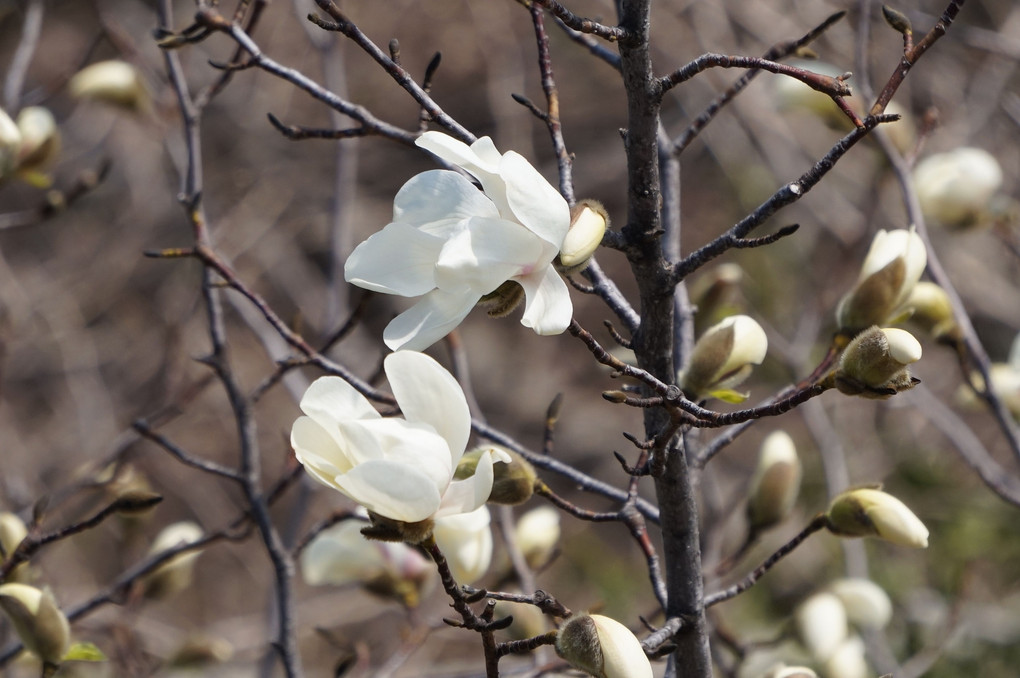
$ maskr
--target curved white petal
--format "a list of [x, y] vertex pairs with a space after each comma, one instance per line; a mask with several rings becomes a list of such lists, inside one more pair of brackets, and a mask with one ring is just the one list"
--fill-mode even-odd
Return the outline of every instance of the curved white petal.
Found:
[[487, 501], [492, 488], [494, 475], [493, 470], [494, 461], [491, 452], [480, 457], [474, 474], [468, 478], [451, 482], [442, 498], [441, 504], [435, 515], [435, 518], [473, 511], [481, 506]]
[[451, 480], [454, 466], [448, 444], [430, 425], [412, 423], [396, 418], [374, 420], [350, 421], [341, 424], [341, 429], [349, 444], [346, 455], [354, 466], [378, 460], [385, 460], [414, 468], [442, 493]]
[[417, 226], [448, 220], [453, 220], [476, 216], [496, 218], [500, 215], [494, 204], [480, 190], [464, 177], [456, 172], [445, 170], [433, 170], [417, 175], [404, 184], [394, 199], [393, 221], [408, 223]]
[[336, 421], [341, 418], [372, 419], [381, 417], [370, 402], [342, 378], [333, 376], [325, 376], [317, 379], [308, 387], [300, 403], [301, 411], [319, 421], [325, 419]]
[[444, 245], [444, 240], [406, 223], [395, 222], [388, 225], [357, 246], [345, 262], [345, 279], [352, 284], [377, 292], [407, 296], [420, 296], [435, 287], [434, 276], [435, 264]]
[[530, 163], [517, 153], [510, 151], [504, 155], [500, 168], [500, 173], [506, 184], [506, 196], [509, 206], [517, 220], [538, 236], [559, 250], [569, 228], [570, 218], [570, 210], [565, 200]]
[[310, 585], [316, 586], [329, 584], [340, 585], [368, 580], [385, 571], [387, 566], [383, 551], [360, 534], [360, 529], [366, 524], [360, 521], [349, 520], [320, 532], [301, 554], [300, 563], [303, 579]]
[[410, 351], [399, 351], [386, 356], [384, 366], [392, 391], [407, 421], [426, 423], [446, 440], [450, 450], [452, 466], [456, 464], [465, 450], [470, 434], [471, 419], [469, 408], [462, 389], [450, 373], [431, 357], [421, 353]]
[[388, 460], [373, 460], [357, 466], [347, 473], [334, 478], [334, 483], [340, 490], [372, 512], [398, 521], [415, 522], [425, 520], [434, 514], [440, 503], [440, 492], [422, 472], [413, 466]]
[[439, 518], [435, 521], [434, 534], [437, 544], [446, 557], [455, 580], [460, 584], [471, 584], [484, 574], [491, 562], [493, 543], [490, 525], [491, 519], [488, 508], [483, 506], [472, 512]]
[[317, 423], [309, 417], [299, 417], [292, 426], [291, 443], [297, 459], [316, 480], [333, 488], [333, 478], [351, 469], [351, 464], [335, 440]]
[[492, 291], [505, 281], [533, 265], [542, 252], [542, 242], [519, 224], [499, 219], [478, 219], [467, 221], [468, 227], [448, 240], [437, 262], [435, 277], [437, 286], [442, 289], [455, 289], [467, 285], [480, 296]]
[[515, 278], [523, 287], [527, 296], [525, 310], [521, 323], [541, 335], [561, 334], [568, 326], [572, 317], [572, 305], [566, 284], [553, 267], [546, 267], [528, 276], [519, 276]]
[[384, 343], [393, 351], [404, 349], [419, 351], [424, 350], [456, 328], [478, 301], [478, 294], [469, 289], [464, 289], [457, 292], [436, 289], [428, 293], [416, 304], [390, 322], [383, 333]]

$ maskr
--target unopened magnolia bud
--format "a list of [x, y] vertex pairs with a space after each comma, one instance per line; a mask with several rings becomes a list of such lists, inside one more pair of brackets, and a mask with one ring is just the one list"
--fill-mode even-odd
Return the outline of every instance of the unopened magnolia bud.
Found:
[[574, 273], [583, 269], [600, 244], [609, 224], [608, 212], [600, 202], [588, 198], [579, 202], [572, 208], [570, 226], [560, 249], [559, 262], [564, 273]]
[[767, 338], [763, 329], [755, 320], [744, 314], [727, 318], [709, 329], [698, 339], [692, 352], [690, 365], [680, 380], [683, 390], [693, 398], [705, 397], [713, 395], [724, 396], [733, 392], [727, 391], [745, 380], [750, 374], [753, 365], [761, 364], [767, 352]]
[[914, 229], [888, 231], [880, 230], [875, 236], [863, 264], [857, 285], [839, 302], [836, 315], [839, 328], [845, 334], [851, 337], [868, 326], [892, 323], [902, 311], [905, 303], [926, 267], [927, 258], [925, 245]]
[[865, 655], [865, 647], [863, 641], [858, 637], [854, 636], [844, 640], [824, 663], [823, 672], [826, 678], [869, 678], [870, 674]]
[[760, 676], [763, 678], [818, 678], [817, 674], [812, 669], [802, 666], [789, 666], [781, 663]]
[[840, 600], [833, 593], [823, 592], [812, 595], [797, 608], [794, 615], [795, 627], [802, 644], [816, 661], [824, 661], [835, 652], [848, 635], [849, 631], [847, 615], [844, 607]]
[[1003, 172], [996, 158], [982, 148], [962, 147], [946, 153], [932, 155], [920, 161], [914, 170], [913, 177], [918, 198], [925, 216], [949, 226], [966, 227], [979, 222], [992, 197], [1003, 183]]
[[0, 108], [0, 181], [12, 174], [17, 164], [22, 140], [20, 131], [17, 125], [4, 110]]
[[136, 68], [127, 62], [116, 60], [111, 60], [91, 64], [74, 75], [67, 84], [73, 97], [105, 102], [134, 110], [142, 108], [148, 100], [148, 95], [143, 81]]
[[597, 678], [651, 678], [653, 674], [650, 663], [638, 639], [623, 625], [608, 617], [582, 613], [567, 619], [559, 629], [555, 646], [557, 654], [577, 668]]
[[490, 524], [491, 518], [488, 508], [484, 505], [474, 511], [442, 517], [435, 520], [434, 535], [437, 545], [445, 556], [454, 578], [460, 585], [471, 584], [484, 575], [491, 563], [493, 542]]
[[[195, 562], [200, 555], [200, 551], [191, 551], [174, 556], [144, 577], [144, 591], [146, 596], [156, 599], [165, 598], [180, 592], [189, 587], [192, 581]], [[148, 554], [152, 555], [198, 541], [204, 535], [202, 530], [196, 523], [184, 521], [172, 524], [163, 529], [156, 537]]]
[[796, 501], [799, 491], [802, 473], [801, 464], [792, 438], [784, 431], [779, 430], [772, 433], [764, 440], [760, 451], [758, 465], [752, 478], [748, 494], [747, 515], [752, 531], [756, 532], [774, 526], [786, 518]]
[[845, 348], [834, 376], [834, 384], [839, 391], [847, 395], [855, 395], [875, 399], [885, 399], [901, 391], [912, 388], [920, 381], [911, 376], [908, 365], [920, 359], [923, 350], [916, 339], [906, 331], [898, 329], [872, 327], [858, 334]]
[[845, 492], [834, 498], [826, 514], [827, 528], [834, 534], [845, 537], [859, 537], [874, 536], [901, 545], [919, 548], [927, 548], [929, 532], [920, 520], [898, 498], [876, 489], [860, 488]]
[[0, 586], [0, 606], [10, 619], [25, 648], [41, 659], [45, 665], [60, 665], [70, 645], [70, 631], [67, 619], [56, 603], [49, 589], [41, 590], [21, 583], [7, 583]]
[[491, 503], [506, 505], [517, 505], [525, 502], [532, 496], [537, 475], [530, 463], [517, 453], [507, 449], [489, 445], [465, 453], [458, 463], [454, 478], [459, 480], [473, 475], [481, 455], [498, 452], [509, 457], [510, 462], [493, 464], [493, 486], [487, 501]]
[[515, 281], [507, 280], [495, 290], [482, 296], [478, 301], [478, 305], [485, 307], [489, 316], [495, 318], [507, 317], [526, 297], [523, 287]]
[[505, 601], [497, 601], [494, 618], [499, 619], [511, 616], [514, 620], [505, 632], [511, 640], [522, 640], [536, 637], [547, 632], [548, 628], [548, 617], [535, 605]]
[[196, 636], [187, 639], [182, 645], [177, 648], [167, 661], [167, 665], [175, 669], [198, 669], [214, 664], [220, 664], [228, 661], [234, 656], [234, 646], [224, 638], [205, 636]]
[[957, 339], [960, 335], [960, 330], [955, 318], [950, 300], [947, 294], [941, 287], [934, 283], [925, 281], [916, 283], [905, 305], [913, 310], [910, 321], [919, 326], [931, 335], [935, 340], [950, 339]]
[[[3, 511], [0, 515], [0, 562], [9, 558], [28, 534], [26, 526], [22, 520], [16, 514]], [[5, 581], [26, 583], [30, 579], [30, 575], [28, 563], [22, 563], [9, 573]]]
[[846, 610], [849, 620], [859, 628], [872, 629], [880, 629], [885, 627], [892, 618], [892, 604], [886, 591], [870, 580], [861, 578], [846, 578], [834, 582], [829, 588], [842, 602]]
[[49, 110], [43, 107], [31, 106], [21, 110], [17, 118], [17, 124], [22, 137], [22, 142], [18, 156], [18, 172], [43, 170], [51, 164], [59, 152], [60, 144], [60, 137], [55, 118]]
[[530, 567], [534, 569], [538, 569], [546, 565], [554, 554], [561, 535], [560, 520], [560, 512], [548, 506], [542, 506], [524, 513], [517, 522], [515, 528], [515, 538], [516, 544]]

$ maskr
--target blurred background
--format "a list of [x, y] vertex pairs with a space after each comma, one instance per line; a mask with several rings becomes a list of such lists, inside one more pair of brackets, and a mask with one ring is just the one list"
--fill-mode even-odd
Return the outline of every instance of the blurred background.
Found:
[[[57, 119], [63, 145], [50, 171], [53, 190], [67, 192], [85, 175], [109, 164], [104, 180], [55, 214], [28, 219], [55, 194], [14, 179], [0, 186], [0, 508], [28, 520], [37, 501], [49, 497], [44, 527], [53, 528], [89, 514], [126, 486], [150, 488], [165, 500], [146, 516], [118, 519], [44, 549], [32, 562], [37, 582], [48, 584], [64, 607], [88, 599], [146, 554], [160, 528], [183, 519], [217, 530], [244, 512], [245, 500], [235, 484], [184, 466], [130, 428], [141, 417], [191, 454], [231, 466], [238, 462], [236, 429], [225, 394], [200, 360], [210, 349], [197, 261], [145, 258], [144, 251], [192, 245], [191, 227], [177, 198], [186, 157], [179, 111], [151, 31], [159, 24], [151, 3], [129, 0], [43, 1], [39, 38], [20, 90], [2, 104], [12, 116], [25, 105], [45, 105]], [[882, 403], [828, 393], [782, 418], [759, 422], [710, 464], [704, 484], [706, 559], [715, 562], [738, 546], [744, 534], [743, 501], [763, 436], [782, 427], [793, 436], [805, 468], [802, 494], [790, 519], [766, 535], [727, 578], [709, 577], [708, 590], [731, 583], [780, 545], [847, 486], [879, 482], [909, 505], [933, 533], [927, 552], [859, 541], [849, 548], [825, 534], [813, 538], [747, 594], [712, 611], [713, 621], [743, 643], [781, 637], [797, 604], [845, 573], [872, 577], [894, 601], [893, 621], [880, 638], [869, 638], [872, 676], [906, 663], [906, 675], [1007, 677], [1020, 662], [1020, 510], [995, 496], [961, 460], [950, 434], [968, 429], [1014, 479], [1020, 470], [991, 414], [966, 399], [953, 352], [921, 336], [920, 388]], [[343, 282], [342, 261], [353, 246], [389, 222], [393, 195], [411, 176], [433, 166], [424, 152], [384, 139], [288, 141], [266, 119], [313, 127], [350, 126], [292, 84], [253, 68], [242, 72], [207, 107], [202, 123], [204, 203], [216, 249], [275, 311], [317, 346], [342, 324], [363, 296]], [[965, 228], [929, 223], [931, 238], [993, 361], [1004, 364], [1020, 325], [1020, 247], [1014, 209], [1020, 186], [1020, 8], [1010, 0], [969, 0], [949, 32], [910, 74], [894, 100], [906, 118], [893, 126], [908, 155], [928, 156], [968, 145], [988, 150], [1001, 166], [1000, 210]], [[829, 344], [837, 301], [852, 286], [875, 231], [908, 227], [902, 194], [878, 145], [866, 138], [809, 195], [765, 224], [762, 234], [798, 222], [800, 232], [766, 249], [731, 252], [691, 278], [694, 291], [724, 265], [740, 267], [728, 308], [754, 316], [769, 332], [770, 355], [746, 385], [755, 403], [811, 372]], [[556, 167], [546, 127], [510, 96], [514, 92], [543, 103], [531, 15], [512, 0], [342, 2], [342, 9], [379, 46], [398, 39], [402, 65], [419, 81], [434, 53], [443, 55], [430, 92], [441, 107], [472, 132], [525, 155], [555, 185]], [[66, 665], [60, 675], [101, 676], [184, 675], [172, 660], [184, 645], [213, 642], [216, 649], [195, 675], [259, 676], [273, 631], [271, 565], [258, 538], [212, 545], [200, 555], [192, 585], [173, 597], [106, 606], [72, 625], [74, 638], [97, 643], [110, 662]], [[603, 401], [600, 392], [619, 387], [574, 338], [536, 336], [516, 321], [473, 313], [459, 331], [480, 416], [530, 449], [541, 449], [546, 407], [558, 392], [565, 395], [556, 435], [555, 457], [625, 489], [627, 480], [611, 453], [636, 454], [620, 432], [641, 433], [640, 413]], [[727, 229], [779, 187], [803, 173], [845, 132], [831, 116], [792, 100], [779, 76], [763, 72], [682, 154], [683, 250], [687, 254]], [[899, 61], [903, 40], [882, 21], [877, 5], [793, 0], [667, 1], [653, 6], [653, 59], [663, 74], [706, 52], [758, 56], [777, 42], [798, 38], [837, 10], [849, 14], [811, 46], [820, 61], [854, 74], [855, 93], [879, 88]], [[480, 646], [468, 632], [443, 626], [447, 600], [435, 591], [414, 612], [355, 587], [311, 588], [297, 578], [297, 623], [306, 676], [328, 676], [347, 661], [351, 675], [483, 675]], [[577, 196], [600, 199], [618, 225], [625, 220], [624, 90], [614, 69], [568, 38], [550, 19], [547, 24]], [[266, 54], [398, 126], [418, 129], [418, 106], [363, 51], [305, 21], [312, 2], [281, 0], [267, 7], [253, 37]], [[643, 559], [624, 529], [563, 517], [559, 554], [536, 581], [573, 610], [598, 609], [638, 629], [638, 616], [656, 613]], [[290, 352], [253, 307], [238, 295], [226, 293], [233, 370], [247, 389], [257, 388]], [[288, 438], [300, 395], [318, 372], [302, 368], [268, 390], [255, 407], [266, 488], [293, 467]], [[85, 64], [122, 58], [140, 71], [149, 95], [136, 111], [70, 97], [67, 80]], [[377, 373], [382, 357], [381, 330], [407, 301], [374, 296], [357, 330], [328, 353], [365, 379]], [[302, 479], [273, 506], [274, 521], [290, 545], [333, 510], [351, 508], [343, 496]], [[668, 94], [662, 122], [675, 137], [741, 72], [714, 68]], [[209, 61], [228, 62], [235, 44], [218, 34], [179, 51], [192, 93], [220, 77]], [[0, 73], [11, 70], [32, 2], [0, 1]], [[612, 315], [597, 298], [572, 291], [576, 318], [608, 345], [601, 323]], [[788, 641], [749, 653], [743, 676], [803, 653]], [[634, 304], [634, 288], [624, 257], [608, 250], [597, 259]], [[608, 511], [613, 504], [546, 473], [547, 483], [585, 508]], [[923, 34], [945, 8], [936, 0], [898, 6]], [[613, 21], [613, 2], [579, 0], [568, 5], [577, 14]], [[174, 2], [176, 28], [191, 23], [193, 3]], [[501, 582], [497, 565], [477, 585]], [[1, 648], [13, 640], [9, 627], [0, 625]], [[429, 352], [449, 365], [446, 344]], [[3, 675], [38, 675], [10, 665]]]

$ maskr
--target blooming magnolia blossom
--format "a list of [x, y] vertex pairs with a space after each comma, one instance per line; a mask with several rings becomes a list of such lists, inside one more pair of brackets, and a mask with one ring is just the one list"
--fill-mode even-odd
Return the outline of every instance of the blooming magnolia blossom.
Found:
[[453, 330], [480, 299], [510, 280], [520, 285], [527, 299], [521, 323], [544, 335], [563, 333], [573, 312], [566, 285], [553, 266], [570, 224], [570, 211], [565, 200], [522, 156], [512, 151], [501, 155], [487, 136], [469, 146], [439, 132], [425, 132], [415, 143], [475, 177], [481, 184], [482, 192], [460, 173], [436, 169], [419, 174], [404, 185], [394, 199], [393, 221], [354, 249], [345, 266], [345, 280], [372, 291], [423, 299], [393, 320], [384, 331], [384, 342], [392, 349], [423, 350]]
[[465, 396], [454, 378], [432, 358], [417, 352], [399, 351], [386, 357], [384, 367], [391, 387], [404, 417], [383, 418], [361, 394], [339, 377], [321, 377], [311, 384], [299, 404], [305, 415], [294, 421], [290, 440], [298, 460], [316, 480], [339, 491], [381, 517], [412, 523], [475, 510], [487, 500], [493, 483], [493, 462], [507, 460], [496, 448], [479, 459], [474, 475], [454, 482], [453, 473], [470, 437], [471, 418]]

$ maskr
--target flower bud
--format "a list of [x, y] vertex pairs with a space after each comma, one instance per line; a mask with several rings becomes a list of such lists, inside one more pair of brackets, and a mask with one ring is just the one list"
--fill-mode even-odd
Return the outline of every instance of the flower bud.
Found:
[[824, 661], [833, 654], [848, 635], [849, 631], [846, 611], [840, 600], [833, 593], [821, 592], [808, 597], [795, 611], [794, 620], [798, 636], [806, 650], [818, 661]]
[[505, 505], [516, 505], [524, 503], [532, 496], [537, 475], [530, 463], [517, 453], [504, 448], [490, 445], [481, 447], [466, 453], [458, 463], [453, 479], [463, 479], [472, 476], [482, 454], [495, 454], [496, 458], [500, 458], [499, 451], [511, 460], [504, 463], [498, 463], [493, 466], [494, 481], [487, 502]]
[[511, 640], [522, 640], [536, 637], [547, 632], [549, 618], [535, 605], [505, 601], [497, 601], [495, 608], [495, 618], [500, 619], [509, 616], [513, 616], [513, 621], [505, 632]]
[[70, 644], [70, 631], [67, 618], [59, 608], [49, 588], [42, 590], [21, 583], [7, 583], [0, 586], [0, 606], [10, 619], [25, 648], [41, 659], [45, 665], [59, 665], [67, 652]]
[[694, 319], [699, 336], [708, 327], [728, 316], [738, 314], [742, 309], [738, 299], [740, 287], [744, 274], [742, 268], [734, 263], [726, 263], [713, 267], [700, 276], [690, 285], [690, 302], [698, 309]]
[[575, 667], [597, 678], [651, 678], [653, 674], [650, 663], [638, 639], [622, 624], [606, 616], [581, 613], [567, 619], [559, 629], [555, 646], [557, 654]]
[[906, 302], [906, 306], [914, 310], [909, 320], [927, 332], [936, 340], [954, 340], [960, 337], [960, 330], [955, 318], [949, 297], [941, 287], [934, 283], [925, 281], [921, 281], [916, 284]]
[[869, 579], [859, 578], [846, 578], [834, 582], [829, 589], [840, 599], [843, 604], [850, 622], [860, 628], [871, 629], [880, 629], [886, 627], [892, 616], [892, 604], [887, 593], [879, 586]]
[[488, 508], [484, 505], [474, 511], [435, 519], [434, 536], [437, 544], [447, 560], [454, 578], [461, 585], [471, 584], [485, 574], [491, 562], [493, 546], [493, 540], [490, 525], [491, 518]]
[[772, 433], [764, 440], [759, 455], [758, 466], [752, 478], [748, 494], [747, 514], [752, 533], [774, 526], [786, 518], [796, 501], [799, 491], [802, 473], [801, 464], [792, 439], [785, 431], [777, 430]]
[[898, 499], [877, 489], [860, 488], [847, 491], [834, 498], [826, 514], [827, 528], [834, 534], [845, 537], [857, 537], [874, 536], [897, 544], [918, 548], [927, 548], [929, 532], [920, 520]]
[[[161, 599], [178, 593], [191, 586], [195, 561], [200, 556], [200, 551], [192, 551], [177, 555], [164, 562], [157, 568], [144, 577], [144, 592], [146, 596], [155, 599]], [[184, 521], [169, 525], [158, 534], [149, 551], [149, 556], [197, 541], [203, 537], [203, 531], [196, 523]]]
[[[0, 512], [0, 563], [9, 558], [28, 534], [25, 524], [16, 514], [8, 512]], [[10, 572], [5, 581], [26, 583], [32, 578], [28, 562], [19, 565]]]
[[369, 540], [359, 532], [364, 523], [354, 520], [349, 520], [320, 532], [301, 554], [300, 565], [302, 576], [311, 586], [358, 584], [370, 592], [387, 599], [395, 599], [408, 608], [417, 607], [422, 596], [434, 585], [433, 567], [420, 552], [405, 544]]
[[874, 238], [862, 266], [858, 282], [852, 290], [842, 298], [837, 308], [837, 322], [842, 333], [852, 336], [872, 325], [880, 325], [892, 323], [902, 311], [906, 301], [927, 265], [926, 249], [922, 240], [912, 228], [908, 230], [879, 231]]
[[542, 506], [524, 513], [517, 522], [515, 528], [515, 538], [516, 544], [530, 567], [534, 569], [539, 569], [543, 567], [550, 561], [556, 550], [561, 535], [559, 511], [548, 506]]
[[38, 106], [31, 106], [21, 110], [17, 118], [17, 124], [22, 137], [22, 141], [18, 156], [18, 168], [19, 172], [43, 170], [50, 166], [59, 152], [60, 144], [60, 136], [54, 116], [48, 109]]
[[739, 401], [743, 398], [729, 390], [749, 377], [753, 365], [761, 364], [767, 352], [767, 338], [764, 331], [756, 321], [745, 315], [736, 315], [727, 318], [707, 330], [698, 340], [692, 352], [690, 366], [680, 380], [683, 389], [692, 399], [712, 396]]
[[234, 647], [230, 642], [223, 638], [208, 636], [193, 636], [186, 639], [173, 653], [167, 660], [167, 665], [174, 669], [199, 669], [215, 664], [221, 664], [230, 660], [234, 654]]
[[513, 312], [526, 297], [523, 287], [517, 281], [509, 280], [500, 285], [496, 290], [482, 296], [478, 301], [478, 305], [486, 308], [489, 316], [495, 318], [503, 318]]
[[577, 203], [571, 210], [571, 223], [560, 249], [559, 262], [562, 271], [566, 274], [578, 272], [585, 268], [589, 260], [598, 248], [609, 225], [608, 213], [600, 202], [588, 198]]
[[1003, 172], [996, 158], [982, 148], [962, 147], [948, 152], [929, 156], [918, 163], [913, 174], [917, 194], [924, 216], [949, 226], [966, 227], [978, 223], [991, 198], [1002, 185]]
[[4, 110], [0, 108], [0, 181], [12, 174], [17, 165], [19, 153], [22, 141], [21, 133], [17, 125]]
[[885, 399], [901, 391], [911, 389], [920, 381], [912, 377], [907, 366], [921, 358], [922, 349], [916, 339], [906, 331], [898, 329], [872, 327], [860, 333], [848, 345], [841, 356], [839, 366], [834, 375], [834, 384], [839, 391], [847, 395], [855, 395], [875, 399]]
[[141, 109], [148, 100], [147, 90], [140, 75], [134, 66], [118, 59], [91, 64], [74, 75], [68, 83], [70, 92], [75, 98], [101, 101], [133, 110]]
[[858, 637], [854, 636], [844, 640], [824, 663], [823, 670], [826, 678], [868, 678], [870, 674], [865, 655], [865, 647], [863, 641]]

